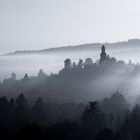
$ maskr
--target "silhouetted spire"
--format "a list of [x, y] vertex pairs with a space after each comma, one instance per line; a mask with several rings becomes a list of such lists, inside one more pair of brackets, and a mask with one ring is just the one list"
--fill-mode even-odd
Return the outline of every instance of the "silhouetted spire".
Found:
[[100, 61], [104, 61], [107, 57], [105, 50], [105, 46], [103, 45], [101, 48]]

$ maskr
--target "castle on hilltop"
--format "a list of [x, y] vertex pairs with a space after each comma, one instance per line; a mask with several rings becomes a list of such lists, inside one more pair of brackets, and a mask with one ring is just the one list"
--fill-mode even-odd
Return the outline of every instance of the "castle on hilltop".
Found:
[[101, 48], [100, 59], [100, 61], [102, 61], [106, 60], [107, 56], [105, 49], [105, 48], [104, 44]]
[[100, 62], [108, 61], [112, 60], [115, 61], [117, 60], [113, 57], [110, 57], [110, 56], [106, 54], [106, 49], [104, 45], [101, 47], [100, 60]]

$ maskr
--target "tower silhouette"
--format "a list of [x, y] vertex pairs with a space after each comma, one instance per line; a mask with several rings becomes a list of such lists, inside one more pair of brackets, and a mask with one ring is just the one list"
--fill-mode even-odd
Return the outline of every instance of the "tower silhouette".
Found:
[[100, 59], [100, 61], [102, 61], [106, 60], [107, 56], [106, 51], [105, 53], [105, 48], [104, 44], [101, 48]]

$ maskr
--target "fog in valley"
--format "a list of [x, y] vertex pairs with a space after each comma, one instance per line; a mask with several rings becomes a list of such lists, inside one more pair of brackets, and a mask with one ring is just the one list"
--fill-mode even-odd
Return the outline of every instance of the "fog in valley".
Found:
[[[25, 73], [27, 73], [31, 76], [36, 76], [39, 70], [39, 69], [43, 69], [46, 74], [54, 73], [58, 73], [59, 70], [63, 68], [64, 64], [65, 63], [63, 63], [66, 58], [70, 58], [73, 61], [79, 61], [77, 60], [82, 59], [84, 60], [89, 57], [93, 59], [94, 62], [99, 60], [100, 54], [100, 47], [98, 47], [98, 49], [87, 51], [86, 50], [82, 51], [73, 51], [67, 52], [51, 53], [47, 53], [42, 55], [38, 54], [30, 55], [25, 55], [5, 56], [0, 56], [0, 67], [1, 65], [0, 74], [0, 81], [2, 81], [6, 78], [9, 78], [13, 72], [17, 74], [17, 79], [19, 79], [23, 77]], [[107, 52], [110, 56], [114, 57], [118, 60], [122, 60], [127, 63], [128, 63], [130, 59], [135, 64], [140, 62], [140, 57], [139, 59], [140, 53], [140, 49], [136, 47], [136, 48], [133, 49], [129, 48], [109, 49], [111, 48], [107, 47]]]
[[[14, 55], [10, 56], [6, 55], [4, 56], [0, 56], [0, 63], [1, 67], [0, 72], [0, 77], [2, 84], [5, 79], [9, 79], [12, 73], [16, 73], [16, 79], [20, 80], [24, 79], [25, 72], [32, 80], [29, 82], [27, 87], [21, 87], [20, 83], [17, 87], [13, 89], [14, 84], [12, 85], [7, 84], [8, 88], [3, 90], [3, 85], [1, 91], [1, 95], [7, 95], [11, 97], [16, 96], [20, 93], [25, 92], [24, 94], [34, 100], [36, 98], [39, 96], [43, 96], [46, 100], [50, 100], [58, 102], [87, 102], [94, 99], [99, 100], [105, 97], [107, 97], [118, 91], [124, 95], [131, 103], [136, 102], [140, 94], [139, 92], [140, 90], [139, 86], [140, 80], [139, 63], [138, 65], [139, 59], [140, 50], [138, 47], [132, 48], [116, 48], [106, 47], [106, 53], [111, 57], [115, 57], [120, 65], [112, 64], [107, 64], [96, 69], [96, 65], [98, 65], [100, 59], [101, 47], [96, 48], [98, 49], [92, 50], [88, 50], [61, 52], [48, 53], [44, 54], [20, 55]], [[68, 57], [71, 61], [72, 64], [74, 62], [78, 64], [79, 59], [83, 59], [83, 67], [85, 67], [84, 64], [87, 58], [91, 58], [93, 61], [93, 67], [90, 71], [88, 76], [85, 70], [85, 77], [80, 76], [83, 72], [79, 72], [79, 76], [73, 74], [69, 77], [68, 75], [67, 79], [64, 75], [59, 74], [64, 67], [64, 62]], [[41, 82], [35, 77], [39, 75], [38, 74], [40, 69], [48, 76], [54, 74], [52, 75], [58, 74], [59, 79], [54, 78], [53, 81], [49, 80], [46, 80], [45, 85], [41, 85]], [[74, 90], [68, 90], [72, 88]], [[129, 63], [133, 63], [130, 65]], [[64, 84], [66, 84], [64, 88]]]

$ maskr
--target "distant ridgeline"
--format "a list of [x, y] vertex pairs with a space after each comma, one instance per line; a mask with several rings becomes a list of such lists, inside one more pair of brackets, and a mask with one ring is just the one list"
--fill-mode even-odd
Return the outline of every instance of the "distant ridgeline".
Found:
[[[4, 55], [11, 55], [9, 56], [16, 55], [24, 55], [39, 54], [54, 53], [68, 52], [75, 51], [84, 51], [93, 50], [97, 50], [101, 47], [100, 46], [104, 45], [101, 43], [93, 43], [89, 44], [85, 44], [73, 46], [67, 46], [55, 48], [51, 48], [39, 50], [27, 50], [11, 52]], [[126, 47], [124, 48], [133, 47], [139, 47], [140, 45], [140, 39], [131, 39], [127, 41], [118, 42], [114, 43], [105, 43], [103, 44], [111, 48], [121, 48]]]

